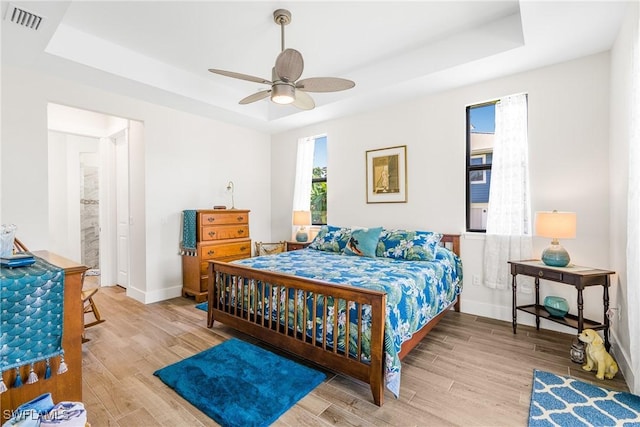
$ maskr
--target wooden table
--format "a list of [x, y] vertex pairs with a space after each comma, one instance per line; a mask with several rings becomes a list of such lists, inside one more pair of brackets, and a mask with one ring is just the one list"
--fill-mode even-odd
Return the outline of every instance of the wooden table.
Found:
[[[16, 408], [22, 404], [49, 391], [55, 404], [61, 401], [82, 401], [82, 335], [84, 326], [83, 307], [81, 298], [82, 282], [82, 273], [86, 271], [87, 267], [47, 251], [32, 251], [34, 255], [64, 270], [64, 312], [62, 344], [64, 351], [64, 358], [69, 370], [65, 374], [57, 375], [58, 357], [51, 359], [51, 366], [52, 376], [48, 379], [44, 379], [42, 363], [35, 364], [40, 380], [32, 384], [24, 384], [18, 388], [9, 387], [15, 380], [15, 369], [3, 373], [3, 379], [10, 389], [0, 395], [0, 404], [3, 421], [9, 419]], [[22, 379], [28, 378], [29, 366], [23, 366], [21, 369]]]
[[[512, 278], [512, 299], [513, 333], [516, 334], [517, 320], [517, 309], [535, 315], [536, 319], [536, 330], [540, 325], [540, 317], [576, 329], [578, 335], [585, 329], [603, 330], [605, 346], [608, 352], [610, 348], [609, 335], [609, 319], [607, 315], [609, 308], [609, 297], [610, 277], [615, 271], [597, 269], [588, 267], [570, 265], [566, 267], [551, 267], [538, 260], [526, 260], [522, 261], [510, 261]], [[548, 280], [572, 286], [577, 289], [577, 315], [567, 314], [563, 318], [551, 316], [540, 302], [539, 289], [540, 279]], [[583, 290], [591, 286], [603, 286], [603, 323], [583, 318]], [[516, 298], [517, 290], [516, 275], [523, 275], [535, 278], [535, 304], [518, 306]], [[572, 358], [575, 362], [580, 357]]]

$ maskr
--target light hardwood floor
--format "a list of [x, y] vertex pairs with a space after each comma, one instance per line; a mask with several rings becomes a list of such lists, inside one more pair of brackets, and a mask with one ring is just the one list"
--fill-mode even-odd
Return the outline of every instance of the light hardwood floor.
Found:
[[[522, 326], [513, 335], [510, 323], [450, 311], [443, 320], [404, 360], [402, 374], [401, 395], [397, 400], [387, 391], [383, 407], [374, 406], [368, 386], [346, 377], [327, 372], [327, 380], [280, 417], [274, 425], [287, 426], [456, 426], [525, 426], [527, 422], [533, 368], [573, 376], [592, 383], [626, 391], [627, 387], [620, 373], [612, 380], [601, 382], [569, 360], [568, 352], [574, 336]], [[250, 341], [255, 341], [218, 323], [211, 329], [206, 329], [206, 312], [195, 309], [193, 299], [178, 298], [145, 306], [127, 297], [121, 287], [105, 287], [94, 297], [106, 322], [85, 330], [90, 341], [83, 345], [83, 397], [91, 426], [208, 426], [217, 424], [183, 399], [152, 375], [155, 370], [211, 347], [233, 336]]]

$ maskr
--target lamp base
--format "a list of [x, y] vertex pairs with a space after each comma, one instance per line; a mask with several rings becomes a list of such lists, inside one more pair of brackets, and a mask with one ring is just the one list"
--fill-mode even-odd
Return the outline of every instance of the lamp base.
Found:
[[541, 259], [542, 259], [543, 263], [549, 266], [560, 267], [564, 267], [568, 265], [570, 261], [570, 257], [568, 253], [561, 245], [553, 243], [543, 251]]
[[299, 242], [307, 242], [309, 237], [307, 232], [302, 230], [299, 230], [296, 234], [296, 241]]

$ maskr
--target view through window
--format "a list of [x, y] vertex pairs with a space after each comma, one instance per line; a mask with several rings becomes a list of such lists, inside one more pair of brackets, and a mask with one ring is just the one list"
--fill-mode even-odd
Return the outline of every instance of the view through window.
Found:
[[326, 136], [323, 136], [315, 138], [312, 180], [310, 204], [313, 225], [325, 225], [327, 222], [327, 140]]
[[486, 231], [487, 218], [493, 149], [493, 145], [495, 129], [495, 101], [467, 107], [467, 151], [466, 174], [466, 211], [467, 231], [475, 231], [482, 232]]

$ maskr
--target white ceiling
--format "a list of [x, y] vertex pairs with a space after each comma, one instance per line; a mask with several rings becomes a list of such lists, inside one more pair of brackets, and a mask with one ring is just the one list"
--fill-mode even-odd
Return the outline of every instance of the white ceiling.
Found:
[[[12, 4], [44, 17], [43, 23], [37, 31], [2, 20], [2, 63], [35, 68], [111, 91], [272, 133], [366, 110], [435, 92], [609, 50], [617, 34], [627, 3], [607, 1], [409, 1], [405, 2], [357, 1], [254, 1], [75, 1], [16, 1]], [[208, 73], [207, 68], [217, 68], [270, 79], [271, 69], [280, 50], [280, 28], [273, 20], [273, 10], [286, 7], [292, 14], [292, 21], [285, 29], [285, 44], [300, 51], [304, 55], [305, 67], [302, 77], [341, 77], [356, 81], [356, 87], [348, 91], [312, 94], [317, 106], [314, 110], [301, 111], [291, 106], [275, 105], [267, 99], [248, 105], [239, 105], [238, 100], [267, 86]], [[2, 17], [10, 9], [9, 2], [2, 0]]]

